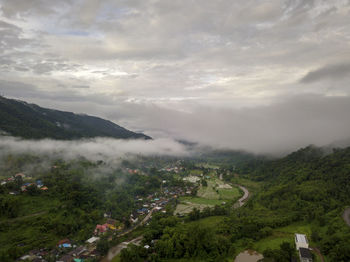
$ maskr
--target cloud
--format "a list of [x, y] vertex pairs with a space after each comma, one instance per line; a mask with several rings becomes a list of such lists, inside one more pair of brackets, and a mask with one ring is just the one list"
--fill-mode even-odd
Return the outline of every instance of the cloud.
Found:
[[185, 146], [171, 139], [158, 139], [146, 141], [138, 140], [121, 140], [105, 138], [99, 138], [82, 140], [68, 141], [62, 141], [46, 139], [42, 140], [25, 140], [17, 138], [4, 136], [0, 140], [1, 154], [19, 154], [28, 153], [41, 156], [56, 158], [58, 157], [67, 160], [73, 160], [80, 157], [93, 161], [103, 160], [104, 162], [111, 163], [116, 162], [129, 157], [134, 157], [139, 155], [144, 156], [158, 155], [173, 156], [186, 156], [190, 154], [185, 147]]
[[350, 5], [344, 0], [325, 1], [277, 0], [262, 1], [256, 0], [179, 1], [113, 0], [60, 1], [46, 0], [23, 1], [19, 0], [0, 0], [0, 92], [5, 95], [37, 103], [42, 106], [105, 117], [134, 130], [144, 130], [158, 136], [173, 136], [221, 146], [244, 148], [254, 151], [276, 151], [312, 143], [320, 143], [344, 137], [348, 122], [341, 110], [349, 110], [343, 102], [350, 96], [349, 79], [349, 59]]
[[350, 63], [340, 63], [342, 64], [329, 65], [325, 66], [313, 71], [311, 71], [304, 76], [300, 81], [302, 83], [311, 83], [319, 81], [326, 79], [335, 80], [339, 80], [350, 76]]
[[[257, 107], [236, 109], [228, 108], [217, 108], [197, 105], [191, 108], [190, 113], [168, 109], [161, 109], [156, 106], [148, 106], [144, 104], [130, 105], [121, 113], [126, 115], [124, 119], [127, 123], [137, 123], [138, 127], [143, 127], [149, 135], [158, 134], [164, 129], [169, 130], [170, 136], [196, 142], [203, 145], [209, 145], [215, 148], [241, 149], [257, 153], [287, 153], [310, 144], [323, 146], [338, 140], [349, 138], [350, 122], [348, 115], [350, 111], [350, 97], [328, 97], [311, 94], [305, 94], [301, 96], [280, 97], [270, 104]], [[131, 119], [137, 114], [137, 119]], [[146, 129], [151, 126], [151, 129]]]

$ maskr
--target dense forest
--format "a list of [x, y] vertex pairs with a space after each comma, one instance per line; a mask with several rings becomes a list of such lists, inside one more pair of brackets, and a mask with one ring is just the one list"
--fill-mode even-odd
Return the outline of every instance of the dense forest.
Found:
[[72, 139], [98, 137], [108, 137], [124, 139], [134, 139], [136, 138], [147, 139], [151, 138], [143, 134], [130, 131], [109, 121], [96, 117], [92, 116], [75, 114], [71, 112], [67, 112], [43, 108], [34, 104], [30, 104], [22, 101], [10, 99], [0, 96], [0, 129], [3, 133], [24, 138], [37, 139], [45, 138], [62, 139]]

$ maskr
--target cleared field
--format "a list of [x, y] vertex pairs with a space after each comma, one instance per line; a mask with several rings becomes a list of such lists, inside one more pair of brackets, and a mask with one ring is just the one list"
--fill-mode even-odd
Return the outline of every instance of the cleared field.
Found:
[[214, 199], [207, 199], [199, 197], [181, 197], [180, 200], [183, 203], [192, 203], [196, 204], [213, 205], [218, 205], [222, 204], [223, 201], [222, 200]]
[[182, 204], [178, 204], [174, 213], [177, 214], [186, 214], [190, 213], [193, 209], [194, 208], [198, 208], [196, 209], [202, 210], [206, 207], [213, 207], [214, 205], [203, 204], [189, 203], [180, 203]]
[[219, 199], [220, 197], [220, 196], [216, 191], [216, 180], [207, 180], [207, 187], [205, 187], [201, 186], [198, 191], [197, 194], [197, 196], [208, 199]]
[[231, 200], [237, 198], [241, 196], [241, 193], [237, 187], [234, 187], [230, 189], [218, 189], [219, 194], [220, 198], [220, 199], [227, 200]]
[[260, 252], [262, 252], [266, 249], [268, 248], [273, 249], [278, 249], [280, 245], [284, 242], [288, 242], [292, 244], [294, 243], [294, 234], [297, 233], [306, 234], [310, 242], [311, 232], [311, 230], [310, 225], [297, 223], [298, 224], [293, 224], [286, 227], [282, 227], [280, 228], [274, 229], [272, 235], [266, 238], [260, 240], [254, 244], [254, 249]]
[[188, 196], [179, 198], [180, 202], [177, 206], [176, 211], [175, 209], [175, 214], [179, 213], [180, 214], [186, 214], [190, 212], [195, 208], [202, 210], [206, 207], [213, 207], [216, 205], [220, 205], [224, 202], [232, 201], [236, 201], [242, 194], [238, 187], [233, 187], [228, 184], [226, 184], [220, 180], [216, 178], [206, 179], [208, 186], [205, 187], [201, 186], [198, 191], [196, 197], [190, 197]]

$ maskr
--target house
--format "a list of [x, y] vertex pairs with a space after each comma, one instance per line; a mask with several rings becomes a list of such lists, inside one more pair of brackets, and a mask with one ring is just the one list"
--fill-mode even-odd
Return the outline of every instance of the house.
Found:
[[71, 247], [71, 243], [69, 239], [62, 239], [64, 240], [60, 240], [57, 245], [58, 247], [62, 247], [67, 248]]
[[95, 234], [100, 234], [104, 233], [108, 230], [108, 226], [107, 224], [99, 225], [100, 224], [96, 225], [95, 232], [94, 230]]
[[302, 234], [297, 234], [296, 232], [295, 236], [295, 240], [296, 248], [298, 251], [300, 247], [308, 249], [309, 247], [309, 245], [306, 235]]
[[97, 237], [93, 237], [89, 238], [86, 242], [90, 244], [91, 244], [99, 240], [101, 238]]
[[21, 177], [22, 179], [26, 177], [25, 174], [21, 173], [18, 173], [13, 176], [17, 177]]
[[109, 229], [114, 230], [116, 230], [116, 227], [117, 221], [113, 219], [107, 219], [106, 224], [107, 225]]
[[108, 220], [107, 218], [106, 224], [115, 226], [117, 222], [116, 220], [109, 218]]
[[146, 208], [140, 208], [142, 209], [138, 209], [137, 212], [138, 213], [143, 215], [144, 214], [148, 213], [150, 211]]
[[106, 218], [110, 218], [111, 217], [111, 213], [110, 212], [106, 212], [105, 214], [104, 212], [104, 217]]
[[78, 247], [72, 251], [67, 254], [70, 255], [74, 257], [79, 256], [86, 251], [88, 250], [83, 246], [80, 246]]
[[39, 188], [43, 187], [43, 184], [41, 180], [37, 180], [36, 182], [37, 188]]
[[301, 262], [310, 262], [314, 261], [312, 259], [312, 255], [309, 249], [307, 248], [300, 247], [299, 250], [299, 257]]

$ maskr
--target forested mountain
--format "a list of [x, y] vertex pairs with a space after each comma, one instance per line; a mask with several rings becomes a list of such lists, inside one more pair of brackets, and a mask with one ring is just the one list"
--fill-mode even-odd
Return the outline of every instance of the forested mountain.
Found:
[[345, 224], [341, 217], [342, 213], [350, 204], [350, 147], [343, 149], [334, 149], [332, 153], [326, 151], [322, 148], [307, 146], [283, 158], [275, 160], [253, 161], [244, 163], [237, 168], [237, 172], [246, 174], [250, 179], [264, 183], [263, 190], [247, 205], [252, 211], [263, 207], [266, 213], [273, 214], [274, 220], [269, 226], [273, 228], [278, 223], [285, 225], [297, 222], [302, 222], [311, 225], [312, 232], [311, 239], [331, 261], [350, 261], [350, 229]]
[[122, 139], [130, 139], [134, 138], [149, 139], [151, 138], [141, 133], [135, 133], [113, 123], [113, 122], [92, 116], [75, 114], [71, 112], [67, 112], [44, 108], [34, 104], [30, 104], [25, 102], [6, 98], [0, 96], [0, 131], [4, 132], [11, 135], [26, 138], [40, 139], [42, 138], [65, 139], [90, 138], [93, 137], [110, 137]]

